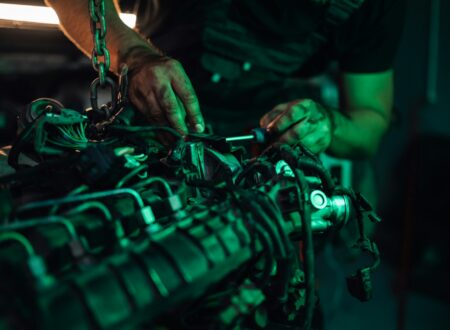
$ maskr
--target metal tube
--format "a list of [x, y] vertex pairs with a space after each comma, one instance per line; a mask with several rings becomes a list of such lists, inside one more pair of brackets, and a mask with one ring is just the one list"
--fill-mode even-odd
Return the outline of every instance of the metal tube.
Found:
[[229, 137], [225, 139], [226, 142], [230, 142], [243, 141], [252, 140], [256, 137], [253, 135], [245, 135], [241, 136]]

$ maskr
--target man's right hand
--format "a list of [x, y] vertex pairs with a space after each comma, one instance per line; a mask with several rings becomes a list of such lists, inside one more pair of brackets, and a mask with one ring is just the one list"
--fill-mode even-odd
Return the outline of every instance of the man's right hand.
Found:
[[159, 54], [155, 54], [153, 50], [140, 48], [135, 52], [131, 52], [125, 60], [130, 69], [129, 95], [132, 102], [138, 109], [142, 113], [143, 113], [150, 123], [160, 125], [169, 125], [183, 135], [187, 134], [189, 128], [198, 133], [203, 132], [205, 126], [203, 117], [200, 111], [199, 103], [192, 85], [181, 64], [175, 60]]
[[[131, 101], [146, 117], [151, 123], [171, 126], [184, 136], [188, 131], [188, 127], [196, 132], [202, 132], [205, 126], [197, 98], [191, 83], [180, 63], [163, 55], [146, 40], [123, 23], [118, 14], [118, 1], [110, 0], [105, 0], [105, 18], [107, 26], [106, 42], [111, 58], [111, 71], [119, 73], [121, 63], [127, 63], [130, 73], [129, 86], [129, 93]], [[47, 4], [53, 7], [58, 14], [64, 33], [87, 55], [91, 55], [93, 47], [88, 0], [44, 0]]]

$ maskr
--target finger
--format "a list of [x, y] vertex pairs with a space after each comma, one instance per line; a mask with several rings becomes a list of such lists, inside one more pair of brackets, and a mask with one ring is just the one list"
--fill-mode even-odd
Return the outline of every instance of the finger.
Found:
[[146, 110], [144, 114], [149, 122], [153, 124], [162, 125], [167, 125], [168, 123], [164, 115], [163, 110], [160, 106], [157, 100], [156, 96], [152, 90], [151, 92], [144, 95], [146, 104]]
[[145, 118], [149, 123], [163, 125], [167, 125], [167, 121], [163, 115], [162, 110], [159, 105], [156, 98], [154, 93], [151, 89], [144, 92], [142, 89], [134, 89], [130, 91], [130, 96], [133, 102], [139, 111], [143, 114]]
[[260, 120], [260, 124], [262, 128], [266, 128], [269, 123], [277, 118], [281, 113], [285, 111], [289, 108], [300, 102], [304, 101], [304, 99], [298, 99], [286, 103], [280, 104], [276, 106], [269, 112], [264, 115]]
[[330, 142], [328, 138], [327, 139], [328, 135], [324, 135], [321, 131], [314, 131], [309, 134], [308, 134], [301, 139], [300, 140], [300, 144], [309, 149], [312, 153], [317, 154], [324, 151], [328, 148]]
[[306, 136], [311, 133], [311, 132], [313, 128], [311, 124], [306, 120], [303, 120], [298, 123], [292, 127], [279, 138], [278, 141], [284, 143], [290, 144], [294, 144], [298, 143]]
[[327, 116], [326, 110], [319, 104], [318, 103], [314, 103], [311, 107], [311, 110], [310, 121], [314, 123], [317, 122], [318, 122], [326, 118]]
[[268, 124], [267, 129], [272, 132], [277, 133], [282, 133], [289, 129], [292, 125], [307, 118], [310, 112], [310, 103], [307, 101], [303, 101], [291, 106], [280, 115], [274, 120]]
[[168, 86], [161, 86], [158, 93], [156, 93], [158, 102], [160, 107], [171, 126], [181, 134], [186, 135], [188, 132], [187, 127], [185, 123], [185, 111], [181, 104], [177, 100], [177, 98], [173, 90], [170, 85]]
[[263, 116], [260, 120], [260, 127], [265, 128], [266, 128], [269, 123], [271, 122], [283, 112], [287, 109], [287, 104], [282, 104], [277, 106]]
[[183, 105], [183, 106], [186, 111], [187, 119], [191, 127], [198, 133], [202, 133], [205, 128], [204, 119], [200, 110], [200, 106], [196, 95], [193, 87], [190, 81], [186, 78], [183, 84], [177, 81], [173, 81], [172, 85], [176, 94]]
[[144, 98], [140, 95], [139, 95], [136, 93], [130, 91], [130, 99], [132, 104], [136, 107], [138, 111], [144, 114], [145, 110], [145, 102]]
[[145, 96], [141, 88], [138, 87], [137, 88], [135, 84], [131, 83], [129, 89], [129, 95], [132, 102], [137, 108], [141, 113], [145, 114], [146, 110], [146, 103]]

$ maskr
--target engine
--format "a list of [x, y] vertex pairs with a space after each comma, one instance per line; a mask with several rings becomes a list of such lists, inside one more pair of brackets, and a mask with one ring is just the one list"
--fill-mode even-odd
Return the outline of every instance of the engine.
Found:
[[132, 125], [134, 113], [128, 106], [106, 119], [91, 110], [82, 113], [65, 108], [55, 100], [41, 99], [32, 103], [21, 118], [22, 131], [9, 153], [9, 163], [17, 172], [0, 179], [2, 211], [0, 226], [0, 329], [274, 329], [278, 325], [287, 324], [299, 329], [311, 328], [317, 298], [314, 288], [314, 244], [351, 222], [357, 222], [360, 234], [356, 247], [373, 257], [374, 262], [358, 270], [348, 278], [348, 289], [363, 302], [371, 298], [370, 276], [379, 261], [377, 246], [364, 234], [364, 218], [379, 220], [361, 194], [338, 186], [316, 156], [300, 146], [294, 147], [275, 143], [253, 152], [249, 145], [230, 142], [225, 138], [209, 134], [193, 134], [183, 137], [166, 127]]

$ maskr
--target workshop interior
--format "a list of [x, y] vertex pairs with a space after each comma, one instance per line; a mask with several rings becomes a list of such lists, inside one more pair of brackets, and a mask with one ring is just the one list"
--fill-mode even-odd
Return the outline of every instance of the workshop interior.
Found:
[[[407, 0], [403, 30], [394, 64], [395, 88], [392, 122], [378, 149], [369, 161], [343, 159], [313, 152], [303, 145], [278, 142], [258, 121], [238, 134], [222, 132], [211, 123], [204, 132], [181, 133], [170, 125], [149, 124], [129, 95], [131, 69], [122, 64], [117, 73], [109, 73], [108, 42], [103, 0], [86, 0], [86, 23], [95, 42], [92, 58], [84, 55], [61, 31], [57, 14], [42, 0], [0, 0], [0, 330], [45, 329], [162, 329], [437, 330], [450, 329], [450, 226], [449, 222], [450, 180], [450, 2], [446, 0]], [[320, 76], [308, 77], [310, 98], [319, 96], [329, 104], [339, 104], [340, 83], [336, 66], [333, 62]], [[157, 1], [119, 0], [121, 20], [131, 29], [138, 27], [142, 8]], [[229, 77], [215, 73], [210, 79], [218, 85]], [[241, 71], [252, 71], [251, 62], [245, 62]]]

